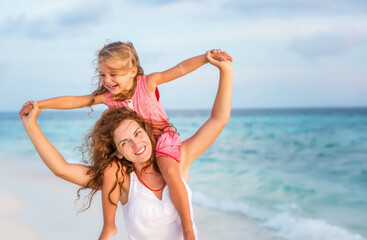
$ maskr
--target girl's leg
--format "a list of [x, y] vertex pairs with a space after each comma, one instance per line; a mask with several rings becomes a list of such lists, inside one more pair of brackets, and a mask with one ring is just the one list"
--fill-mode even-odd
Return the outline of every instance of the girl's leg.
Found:
[[180, 217], [184, 235], [184, 239], [195, 239], [193, 228], [193, 223], [191, 219], [189, 203], [187, 191], [180, 175], [178, 162], [174, 159], [169, 157], [157, 157], [157, 163], [163, 177], [168, 185], [170, 194], [171, 200], [177, 211]]

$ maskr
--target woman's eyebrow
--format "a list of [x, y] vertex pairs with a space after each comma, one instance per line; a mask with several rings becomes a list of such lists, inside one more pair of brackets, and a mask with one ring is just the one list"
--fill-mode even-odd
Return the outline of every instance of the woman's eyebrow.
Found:
[[134, 135], [135, 135], [137, 131], [141, 129], [141, 127], [139, 127], [134, 131]]
[[[119, 146], [120, 144], [120, 143], [127, 140], [127, 138], [120, 140], [118, 144]], [[141, 127], [138, 127], [134, 132], [134, 136], [136, 133]]]

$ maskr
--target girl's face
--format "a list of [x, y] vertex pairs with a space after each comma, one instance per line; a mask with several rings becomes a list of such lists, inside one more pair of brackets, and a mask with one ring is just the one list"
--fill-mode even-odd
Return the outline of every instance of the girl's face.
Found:
[[128, 160], [132, 162], [136, 167], [136, 164], [140, 164], [144, 165], [144, 163], [150, 159], [152, 152], [152, 144], [149, 137], [145, 131], [136, 121], [127, 119], [121, 122], [119, 126], [115, 129], [114, 134], [114, 142], [117, 148], [117, 156], [120, 158], [124, 157]]
[[123, 63], [122, 61], [107, 60], [103, 62], [99, 63], [99, 70], [100, 80], [104, 87], [110, 92], [114, 95], [117, 95], [124, 91], [130, 90], [133, 86], [133, 82], [134, 78], [137, 73], [137, 69], [138, 68], [134, 67], [121, 74], [121, 70], [114, 70], [120, 68]]

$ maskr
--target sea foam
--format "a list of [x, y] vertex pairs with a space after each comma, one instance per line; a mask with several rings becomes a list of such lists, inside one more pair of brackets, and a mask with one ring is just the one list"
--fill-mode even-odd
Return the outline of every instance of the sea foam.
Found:
[[245, 216], [258, 221], [260, 227], [262, 227], [274, 230], [274, 235], [291, 240], [367, 240], [360, 235], [352, 233], [341, 227], [333, 225], [321, 219], [312, 219], [298, 216], [294, 216], [288, 212], [277, 212], [273, 210], [262, 209], [258, 207], [255, 207], [241, 203], [239, 203], [229, 200], [221, 200], [213, 199], [203, 193], [193, 191], [193, 202], [198, 205], [224, 212], [228, 212], [239, 213]]

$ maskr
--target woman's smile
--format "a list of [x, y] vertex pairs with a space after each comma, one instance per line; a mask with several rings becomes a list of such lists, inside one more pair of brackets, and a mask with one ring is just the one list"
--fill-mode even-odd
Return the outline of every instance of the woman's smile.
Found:
[[135, 152], [135, 155], [139, 155], [143, 153], [146, 149], [146, 146], [144, 146], [144, 147], [140, 149], [136, 154]]

